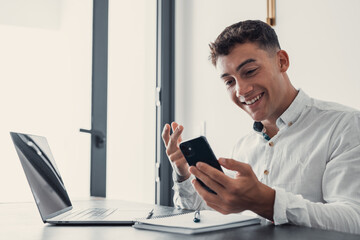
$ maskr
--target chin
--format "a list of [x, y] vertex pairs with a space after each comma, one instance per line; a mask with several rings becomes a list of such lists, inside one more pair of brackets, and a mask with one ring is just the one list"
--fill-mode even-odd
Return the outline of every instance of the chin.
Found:
[[247, 108], [247, 105], [243, 104], [237, 104], [240, 108], [250, 116], [254, 121], [258, 122], [262, 121], [266, 119], [266, 114], [261, 110], [263, 109], [258, 109], [254, 112]]
[[254, 121], [256, 122], [260, 122], [264, 120], [265, 120], [264, 116], [257, 114], [249, 114]]

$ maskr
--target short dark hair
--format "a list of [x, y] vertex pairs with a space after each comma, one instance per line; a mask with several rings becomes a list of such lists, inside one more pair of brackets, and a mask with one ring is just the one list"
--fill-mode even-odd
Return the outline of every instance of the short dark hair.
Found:
[[256, 43], [260, 48], [269, 52], [276, 52], [277, 49], [280, 49], [280, 45], [276, 34], [273, 28], [267, 24], [259, 20], [248, 20], [246, 21], [242, 21], [229, 26], [216, 38], [215, 42], [209, 44], [210, 50], [210, 55], [209, 59], [211, 60], [213, 65], [215, 66], [219, 56], [224, 55], [228, 55], [231, 51], [237, 44], [252, 43]]

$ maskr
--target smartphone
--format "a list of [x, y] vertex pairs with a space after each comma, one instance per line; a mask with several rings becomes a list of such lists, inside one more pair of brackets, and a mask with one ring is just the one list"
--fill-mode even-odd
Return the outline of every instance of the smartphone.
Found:
[[[196, 138], [180, 143], [180, 149], [189, 165], [191, 166], [195, 166], [197, 162], [203, 162], [217, 169], [222, 172], [224, 172], [223, 171], [218, 161], [209, 144], [205, 136], [201, 136], [197, 138]], [[217, 194], [213, 190], [206, 186], [201, 180], [197, 179], [202, 186], [207, 190], [212, 193]]]

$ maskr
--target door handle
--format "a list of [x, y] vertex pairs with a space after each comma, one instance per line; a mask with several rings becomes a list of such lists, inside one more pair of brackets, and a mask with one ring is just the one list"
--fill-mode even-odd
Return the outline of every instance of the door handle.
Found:
[[80, 132], [88, 133], [95, 136], [95, 146], [98, 148], [103, 148], [105, 144], [106, 140], [105, 134], [98, 130], [91, 129], [91, 130], [84, 129], [80, 128]]

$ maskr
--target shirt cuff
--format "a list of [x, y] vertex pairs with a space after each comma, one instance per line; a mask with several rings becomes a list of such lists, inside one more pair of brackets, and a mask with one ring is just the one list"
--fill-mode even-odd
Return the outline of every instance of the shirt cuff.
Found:
[[289, 222], [286, 214], [287, 204], [287, 196], [285, 190], [281, 188], [274, 187], [275, 193], [274, 213], [273, 216], [274, 223], [275, 225], [279, 225], [284, 224]]
[[173, 190], [178, 193], [180, 197], [193, 197], [193, 194], [196, 192], [192, 184], [192, 180], [196, 178], [192, 175], [187, 179], [181, 182], [178, 182], [176, 178], [176, 174], [177, 173], [173, 172], [173, 181], [174, 183]]

